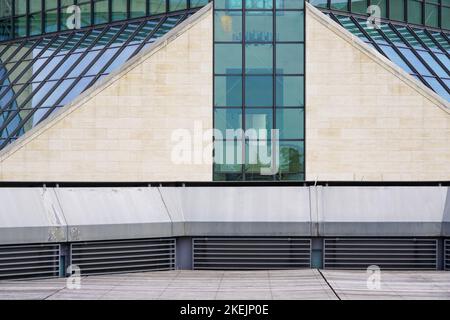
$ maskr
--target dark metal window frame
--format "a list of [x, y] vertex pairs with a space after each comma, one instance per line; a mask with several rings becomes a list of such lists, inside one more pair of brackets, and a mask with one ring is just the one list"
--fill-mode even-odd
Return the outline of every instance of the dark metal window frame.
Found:
[[[305, 73], [306, 59], [306, 41], [305, 37], [306, 23], [305, 4], [302, 9], [289, 9], [276, 7], [276, 0], [274, 1], [271, 9], [250, 8], [246, 8], [244, 0], [242, 0], [242, 9], [219, 9], [213, 8], [213, 18], [214, 22], [213, 33], [213, 108], [212, 119], [214, 129], [215, 127], [215, 110], [221, 110], [238, 109], [242, 111], [241, 120], [243, 130], [246, 130], [246, 109], [263, 109], [272, 110], [272, 129], [277, 128], [276, 121], [276, 114], [277, 110], [293, 109], [303, 111], [303, 126], [302, 139], [279, 139], [280, 144], [283, 142], [300, 142], [303, 146], [303, 159], [302, 163], [303, 171], [298, 174], [304, 178], [299, 181], [305, 180], [306, 166], [306, 141], [305, 137], [306, 125], [306, 113], [305, 109], [306, 101], [306, 77]], [[290, 74], [286, 75], [277, 73], [276, 56], [276, 44], [303, 44], [303, 73], [299, 74]], [[242, 83], [242, 101], [241, 106], [215, 106], [215, 80], [216, 76], [237, 76], [241, 77]], [[303, 78], [303, 106], [297, 106], [281, 107], [277, 106], [276, 79], [279, 76], [295, 76]], [[245, 101], [246, 97], [246, 76], [272, 76], [272, 106], [247, 106]], [[241, 29], [242, 27], [242, 40], [239, 42], [216, 41], [215, 32], [215, 12], [240, 12], [242, 16]], [[272, 73], [264, 74], [247, 74], [246, 69], [246, 43], [255, 44], [272, 44], [272, 60]], [[264, 11], [272, 13], [272, 29], [273, 35], [271, 42], [246, 41], [246, 12], [251, 12], [253, 11], [259, 12]], [[277, 12], [303, 12], [303, 41], [278, 41], [276, 38], [276, 24]], [[241, 73], [236, 73], [224, 74], [215, 72], [215, 44], [238, 44], [242, 46], [241, 54], [242, 64], [242, 68]], [[242, 144], [242, 155], [243, 163], [240, 172], [234, 171], [227, 172], [223, 171], [217, 172], [219, 174], [241, 175], [239, 180], [248, 181], [247, 177], [254, 175], [246, 172], [246, 145], [249, 140], [246, 136], [241, 138], [232, 140]], [[268, 176], [268, 181], [279, 181], [278, 175]], [[215, 164], [212, 164], [213, 176], [216, 175]], [[229, 141], [223, 136], [222, 142]], [[213, 137], [214, 145], [217, 140]], [[270, 137], [267, 141], [271, 141]]]

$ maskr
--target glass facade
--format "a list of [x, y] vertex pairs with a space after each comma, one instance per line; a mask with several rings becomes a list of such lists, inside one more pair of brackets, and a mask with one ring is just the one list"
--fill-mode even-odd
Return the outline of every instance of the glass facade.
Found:
[[[214, 126], [220, 133], [215, 135], [214, 148], [215, 161], [214, 166], [214, 180], [304, 180], [304, 4], [303, 0], [215, 0], [214, 5]], [[275, 163], [277, 170], [266, 172], [261, 169], [267, 169]], [[275, 129], [279, 130], [277, 135]]]
[[53, 112], [70, 102], [84, 91], [121, 66], [140, 51], [150, 45], [158, 38], [162, 36], [190, 15], [190, 11], [136, 21], [123, 22], [85, 30], [79, 30], [27, 39], [0, 43], [0, 150], [46, 118]]
[[78, 27], [85, 27], [107, 23], [111, 22], [137, 18], [200, 7], [208, 3], [208, 0], [0, 0], [0, 40], [19, 38], [70, 29], [74, 21], [74, 15], [79, 13], [80, 19]]
[[365, 19], [338, 15], [329, 12], [330, 17], [339, 23], [348, 30], [402, 68], [407, 72], [422, 82], [446, 100], [450, 102], [450, 90], [449, 86], [450, 80], [450, 42], [447, 34], [436, 31], [430, 31], [423, 28], [417, 28], [404, 25], [398, 25], [391, 23], [382, 23], [379, 29], [368, 27]]
[[387, 20], [399, 21], [419, 25], [450, 30], [450, 2], [447, 0], [307, 0], [313, 5], [319, 8], [335, 11], [351, 12], [352, 14], [368, 16], [367, 10], [369, 5], [379, 5], [381, 17]]

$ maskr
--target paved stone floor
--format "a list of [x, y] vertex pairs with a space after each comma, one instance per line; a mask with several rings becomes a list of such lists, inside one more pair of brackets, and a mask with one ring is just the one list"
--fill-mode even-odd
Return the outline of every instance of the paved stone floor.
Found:
[[363, 271], [337, 271], [309, 269], [305, 270], [277, 271], [177, 271], [138, 273], [81, 277], [81, 289], [75, 290], [66, 288], [66, 279], [52, 279], [25, 281], [0, 281], [0, 299], [156, 299], [218, 299], [222, 300], [235, 299], [344, 299], [450, 299], [450, 272], [433, 271], [429, 272], [382, 272], [380, 290], [369, 290], [366, 283], [368, 275]]

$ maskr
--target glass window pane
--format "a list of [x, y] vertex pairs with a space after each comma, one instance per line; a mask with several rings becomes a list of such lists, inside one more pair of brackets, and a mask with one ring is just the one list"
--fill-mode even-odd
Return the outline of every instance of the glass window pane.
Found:
[[434, 59], [429, 53], [421, 50], [418, 50], [419, 55], [420, 55], [433, 70], [439, 77], [450, 77], [450, 76]]
[[425, 81], [430, 85], [435, 92], [445, 99], [450, 102], [450, 95], [446, 90], [435, 78], [429, 77], [424, 77]]
[[34, 13], [39, 12], [42, 10], [41, 3], [41, 1], [39, 0], [30, 0], [29, 3], [30, 13]]
[[27, 35], [27, 17], [25, 16], [21, 17], [19, 17], [14, 19], [15, 27], [15, 31], [14, 33], [16, 37], [23, 37]]
[[169, 0], [169, 11], [173, 11], [182, 10], [187, 8], [187, 0]]
[[423, 10], [422, 6], [422, 2], [415, 0], [408, 0], [408, 22], [412, 23], [421, 24], [422, 24], [422, 10]]
[[280, 169], [279, 167], [280, 175], [282, 180], [295, 179], [300, 179], [299, 175], [304, 171], [304, 143], [301, 141], [280, 141], [280, 147], [279, 145], [280, 153]]
[[377, 5], [380, 9], [381, 17], [386, 18], [387, 16], [387, 6], [386, 1], [388, 0], [371, 0], [371, 5]]
[[26, 14], [26, 4], [27, 0], [15, 0], [15, 15], [21, 15]]
[[246, 47], [246, 53], [245, 51], [246, 59], [246, 73], [251, 74], [269, 74], [273, 73], [273, 44], [247, 44]]
[[303, 74], [304, 56], [304, 48], [303, 44], [277, 44], [276, 49], [276, 74]]
[[140, 17], [142, 17], [146, 15], [146, 1], [148, 0], [130, 0], [130, 14], [131, 18]]
[[304, 0], [275, 0], [276, 2], [276, 8], [279, 9], [303, 9], [304, 5]]
[[191, 8], [200, 7], [205, 5], [208, 4], [208, 0], [191, 0], [190, 4]]
[[246, 11], [246, 28], [245, 33], [247, 42], [273, 42], [273, 17], [272, 12], [262, 11]]
[[[433, 4], [426, 4], [425, 7], [425, 23], [427, 26], [438, 27], [438, 6]], [[450, 20], [450, 16], [446, 18]]]
[[327, 0], [310, 0], [309, 2], [314, 6], [325, 8], [327, 8]]
[[281, 107], [286, 106], [284, 107], [303, 106], [304, 104], [304, 78], [301, 76], [276, 76], [276, 100], [277, 106]]
[[414, 54], [410, 49], [400, 48], [399, 49], [405, 57], [413, 66], [420, 74], [425, 75], [431, 75], [431, 74], [423, 64]]
[[392, 1], [392, 0], [389, 2], [390, 14], [390, 19], [401, 21], [405, 21], [405, 9], [403, 1]]
[[241, 12], [236, 12], [227, 11], [223, 12], [215, 12], [215, 41], [242, 41], [242, 16]]
[[245, 5], [247, 9], [272, 9], [273, 7], [273, 0], [245, 0]]
[[97, 24], [107, 23], [109, 19], [108, 0], [101, 0], [95, 2], [94, 7], [95, 12], [94, 15], [94, 23]]
[[45, 0], [45, 10], [56, 9], [57, 7], [57, 0]]
[[242, 74], [242, 44], [215, 44], [215, 58], [214, 56], [215, 64], [215, 74]]
[[352, 12], [363, 14], [366, 14], [367, 12], [368, 5], [367, 0], [352, 0], [351, 3]]
[[246, 106], [251, 107], [260, 107], [273, 106], [273, 80], [272, 76], [247, 76], [245, 82], [245, 100]]
[[346, 0], [331, 0], [331, 8], [334, 9], [346, 11], [348, 11], [348, 1]]
[[[268, 108], [252, 108], [245, 110], [245, 126], [246, 134], [249, 133], [249, 138], [252, 139], [264, 139], [262, 140], [270, 139], [271, 131], [273, 127], [273, 110]], [[253, 137], [254, 133], [257, 136]], [[250, 129], [250, 132], [246, 131]]]
[[150, 0], [150, 15], [162, 13], [166, 12], [166, 1], [164, 0]]
[[304, 34], [303, 11], [287, 11], [283, 12], [281, 11], [277, 11], [276, 16], [277, 41], [304, 41]]
[[42, 24], [41, 13], [37, 13], [39, 14], [30, 15], [29, 17], [29, 21], [30, 35], [37, 35], [42, 33]]
[[214, 7], [217, 9], [241, 9], [242, 7], [242, 0], [214, 0]]
[[304, 127], [304, 109], [276, 109], [276, 128], [279, 129], [279, 139], [303, 139], [304, 133], [303, 127]]
[[83, 27], [90, 26], [91, 24], [91, 5], [90, 3], [86, 3], [86, 4], [79, 5], [81, 10], [81, 26]]
[[413, 72], [412, 71], [402, 58], [396, 53], [392, 47], [384, 45], [380, 45], [380, 47], [387, 57], [397, 65], [399, 66], [407, 72], [411, 74]]
[[445, 7], [441, 7], [441, 20], [442, 28], [449, 29], [450, 29], [450, 8]]
[[215, 76], [215, 86], [214, 93], [215, 97], [214, 106], [242, 106], [242, 76]]
[[127, 19], [127, 1], [125, 0], [111, 0], [112, 2], [112, 21], [123, 20]]
[[242, 165], [244, 161], [243, 154], [243, 140], [227, 141], [219, 140], [215, 140], [214, 145], [214, 172], [240, 172], [242, 169]]
[[217, 109], [217, 107], [214, 111], [214, 127], [222, 132], [222, 139], [232, 138], [227, 135], [227, 130], [233, 130], [242, 129], [242, 109], [238, 108]]

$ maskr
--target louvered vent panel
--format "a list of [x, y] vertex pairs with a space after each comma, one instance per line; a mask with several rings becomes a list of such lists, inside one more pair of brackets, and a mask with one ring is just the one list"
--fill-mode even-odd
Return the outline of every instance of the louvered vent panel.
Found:
[[444, 242], [444, 258], [445, 270], [450, 270], [450, 239], [445, 239]]
[[141, 240], [128, 240], [89, 242], [75, 243], [71, 244], [71, 263], [80, 267], [82, 275], [146, 271], [167, 270], [171, 270], [175, 269], [175, 261], [176, 239], [143, 239]]
[[371, 265], [376, 265], [383, 269], [437, 269], [437, 240], [433, 239], [405, 239], [393, 238], [389, 239], [377, 238], [338, 238], [334, 239], [324, 239], [324, 269], [365, 269]]
[[59, 276], [59, 264], [60, 248], [59, 244], [29, 244], [25, 245], [4, 245], [0, 246], [0, 280], [9, 279], [44, 278]]
[[225, 270], [230, 269], [234, 270], [257, 269], [286, 269], [309, 268], [311, 261], [311, 243], [309, 239], [291, 238], [193, 238], [193, 265], [194, 269], [218, 269]]

